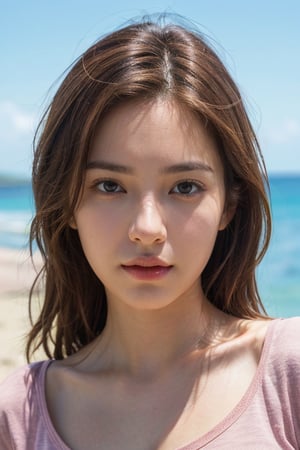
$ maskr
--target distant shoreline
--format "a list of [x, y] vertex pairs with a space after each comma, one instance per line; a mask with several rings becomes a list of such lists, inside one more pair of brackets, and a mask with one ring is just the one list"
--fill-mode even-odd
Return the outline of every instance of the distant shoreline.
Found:
[[21, 177], [16, 175], [10, 175], [0, 174], [0, 187], [20, 186], [29, 185], [31, 184], [31, 179], [24, 176], [25, 177]]

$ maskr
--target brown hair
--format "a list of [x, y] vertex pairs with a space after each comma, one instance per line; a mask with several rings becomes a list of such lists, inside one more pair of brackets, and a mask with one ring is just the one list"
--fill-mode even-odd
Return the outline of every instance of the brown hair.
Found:
[[90, 267], [83, 252], [77, 231], [69, 226], [84, 181], [87, 158], [96, 128], [104, 115], [116, 105], [134, 99], [154, 99], [160, 96], [169, 96], [187, 108], [208, 124], [219, 144], [219, 150], [224, 166], [227, 197], [227, 207], [237, 202], [235, 215], [225, 230], [219, 232], [212, 255], [202, 275], [203, 289], [212, 303], [225, 312], [243, 318], [260, 317], [265, 313], [256, 286], [255, 271], [268, 246], [271, 230], [270, 212], [266, 190], [267, 177], [259, 146], [248, 118], [238, 89], [220, 59], [199, 33], [178, 25], [146, 21], [127, 26], [104, 37], [85, 52], [75, 63], [62, 83], [40, 125], [36, 143], [33, 171], [33, 187], [37, 212], [31, 227], [31, 245], [36, 242], [44, 260], [44, 266], [30, 292], [30, 315], [32, 299], [40, 278], [44, 280], [44, 300], [40, 315], [28, 336], [27, 359], [41, 344], [48, 356], [60, 359], [77, 351], [101, 333], [106, 323], [107, 306], [104, 287]]

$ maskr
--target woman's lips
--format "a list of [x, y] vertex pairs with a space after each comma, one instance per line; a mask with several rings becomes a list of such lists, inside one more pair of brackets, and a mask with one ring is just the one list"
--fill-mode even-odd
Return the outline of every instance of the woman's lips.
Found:
[[122, 267], [126, 273], [139, 280], [157, 280], [162, 278], [168, 274], [172, 267], [173, 266], [159, 265], [148, 266], [150, 265], [129, 264], [131, 265], [122, 265]]

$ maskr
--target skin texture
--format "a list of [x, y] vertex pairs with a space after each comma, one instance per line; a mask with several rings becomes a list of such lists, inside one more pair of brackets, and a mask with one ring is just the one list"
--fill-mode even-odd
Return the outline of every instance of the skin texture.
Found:
[[169, 450], [180, 447], [198, 438], [220, 422], [234, 407], [246, 391], [256, 371], [267, 326], [264, 321], [247, 321], [227, 315], [217, 309], [205, 298], [201, 286], [201, 274], [212, 252], [217, 234], [229, 223], [235, 210], [225, 210], [225, 193], [223, 169], [215, 141], [196, 117], [171, 100], [159, 99], [152, 102], [133, 102], [119, 106], [105, 117], [98, 129], [90, 152], [83, 191], [70, 226], [78, 231], [84, 252], [92, 268], [106, 288], [108, 307], [107, 323], [103, 332], [95, 341], [65, 360], [52, 363], [47, 372], [46, 391], [49, 412], [56, 430], [71, 448], [146, 450], [150, 449]]
[[[174, 106], [174, 102], [159, 100], [149, 104], [132, 104], [119, 107], [104, 119], [98, 131], [90, 155], [83, 196], [75, 215], [75, 226], [78, 230], [85, 254], [95, 272], [105, 285], [110, 305], [126, 304], [130, 308], [148, 310], [160, 309], [187, 296], [203, 297], [198, 279], [211, 254], [218, 231], [227, 225], [228, 215], [224, 210], [225, 194], [222, 167], [215, 142], [198, 120], [187, 111]], [[165, 265], [171, 266], [166, 276], [156, 280], [138, 282], [121, 267], [140, 257], [153, 257], [161, 259]], [[98, 163], [114, 164], [128, 167], [129, 174], [97, 167]], [[172, 166], [195, 163], [203, 167], [193, 170], [173, 170]]]

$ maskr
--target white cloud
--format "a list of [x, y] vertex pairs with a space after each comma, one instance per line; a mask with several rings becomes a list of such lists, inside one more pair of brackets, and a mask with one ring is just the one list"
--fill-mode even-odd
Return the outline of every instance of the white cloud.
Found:
[[285, 144], [300, 139], [300, 121], [292, 118], [290, 118], [285, 120], [275, 128], [275, 127], [271, 129], [267, 130], [267, 138], [271, 143], [280, 144]]
[[30, 111], [26, 111], [25, 109], [14, 103], [9, 101], [2, 101], [0, 104], [0, 173], [15, 174], [19, 173], [26, 175], [30, 173], [30, 168], [32, 156], [32, 142], [34, 134], [35, 125], [37, 121], [34, 114]]
[[261, 146], [268, 170], [272, 172], [300, 173], [300, 120], [295, 118], [283, 119], [276, 127], [274, 124], [261, 129], [259, 134]]
[[26, 111], [19, 106], [12, 102], [8, 101], [2, 101], [0, 104], [0, 140], [4, 139], [9, 140], [14, 139], [15, 135], [32, 134], [34, 129], [35, 121], [34, 115], [30, 112]]

